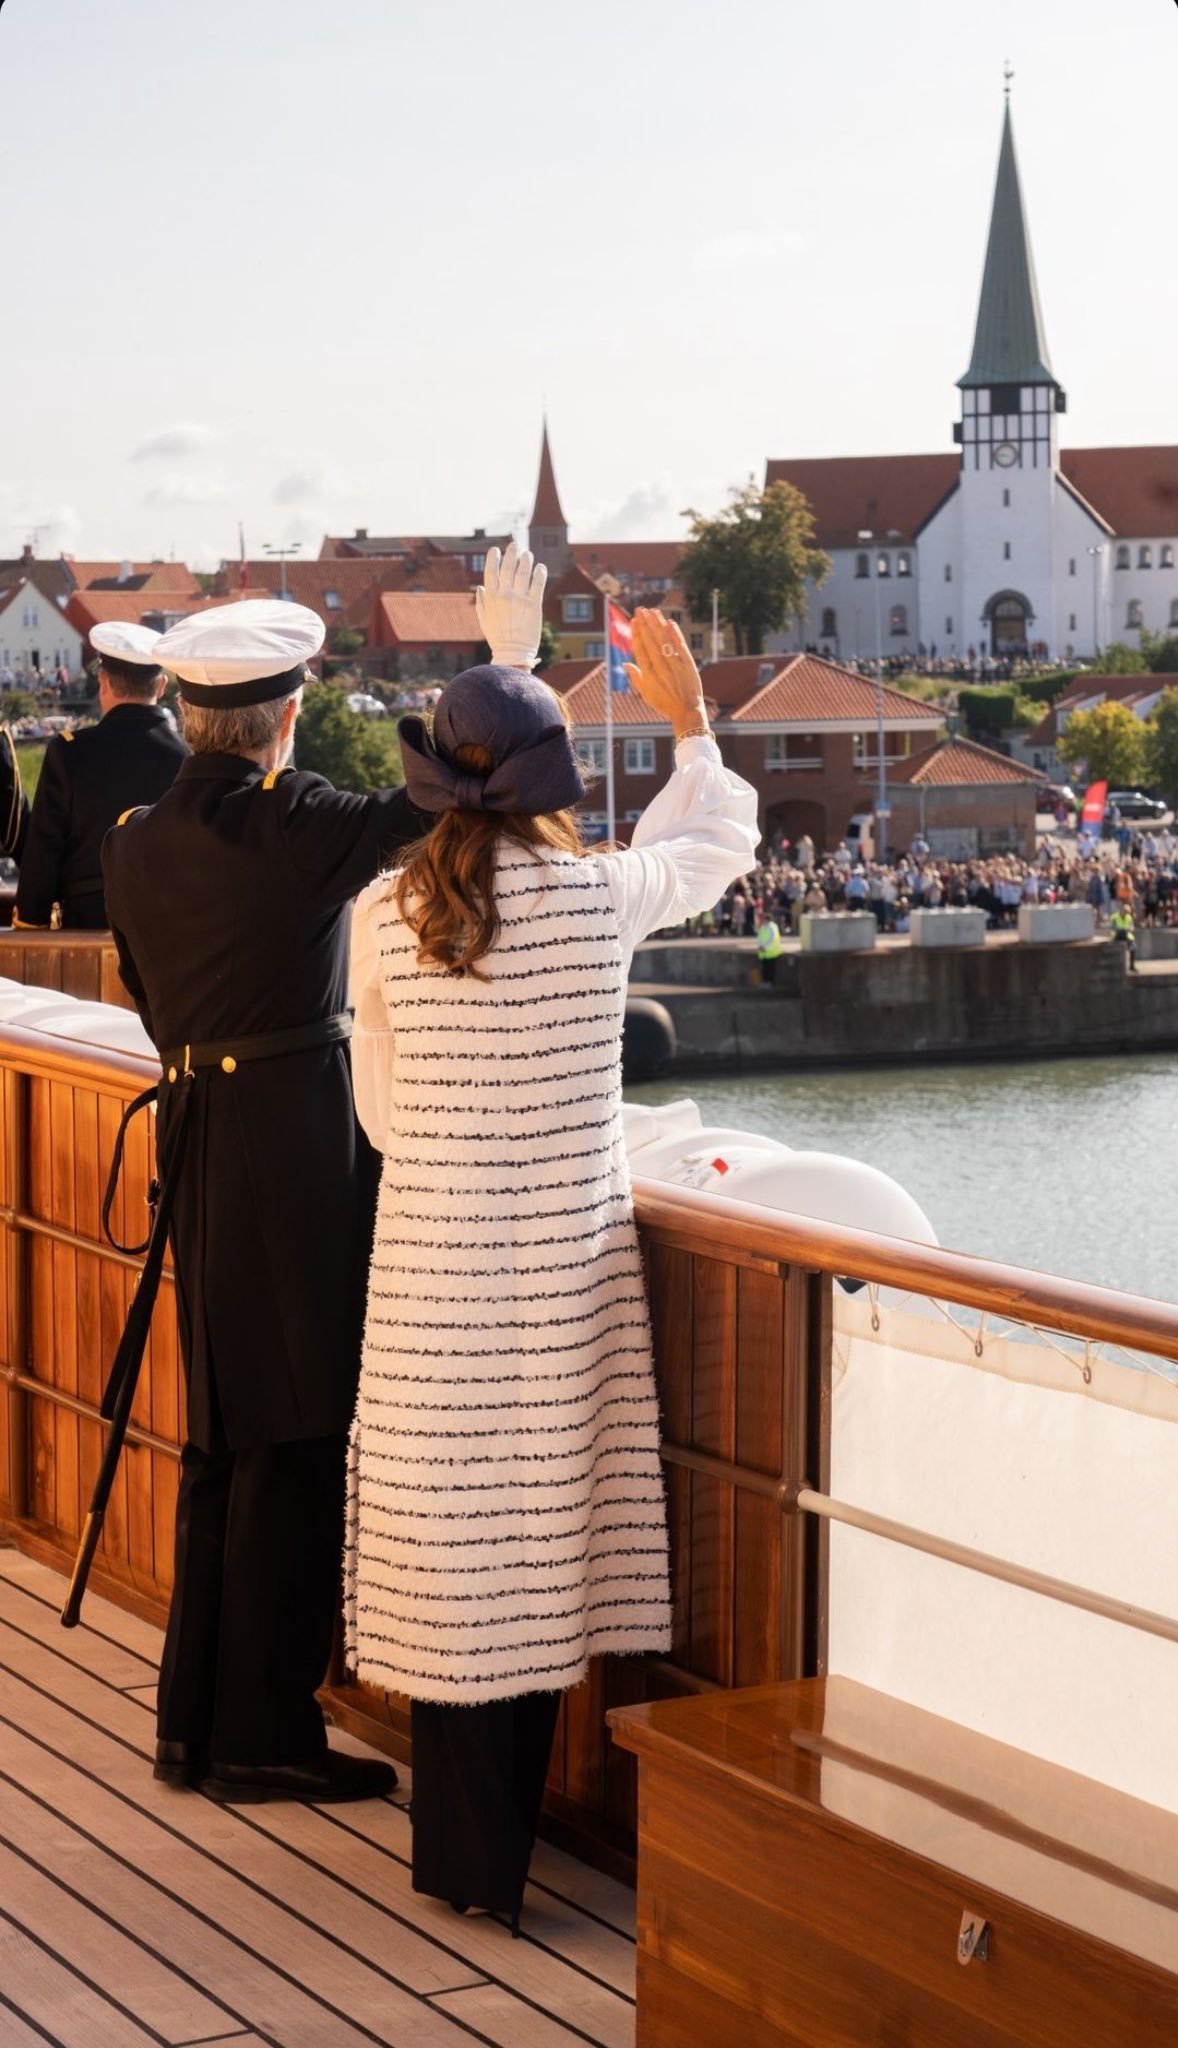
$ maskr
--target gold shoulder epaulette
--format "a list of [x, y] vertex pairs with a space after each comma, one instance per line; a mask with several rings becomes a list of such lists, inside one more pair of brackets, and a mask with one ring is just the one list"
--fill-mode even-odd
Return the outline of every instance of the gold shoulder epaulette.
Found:
[[131, 817], [148, 808], [147, 806], [132, 806], [123, 812], [117, 819], [117, 826], [122, 827]]
[[262, 788], [266, 790], [272, 790], [281, 775], [289, 772], [289, 765], [281, 768], [277, 768], [268, 772], [263, 779]]
[[59, 736], [66, 742], [73, 742], [75, 735], [73, 729], [64, 729]]

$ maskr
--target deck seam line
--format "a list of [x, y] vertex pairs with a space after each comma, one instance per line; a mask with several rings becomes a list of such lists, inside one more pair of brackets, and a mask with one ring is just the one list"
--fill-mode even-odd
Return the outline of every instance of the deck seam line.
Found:
[[[636, 2000], [580, 1964], [564, 1956], [521, 1928], [520, 1939], [526, 1940], [545, 1954], [630, 2006], [635, 2006]], [[355, 1829], [351, 1828], [333, 1812], [323, 1807], [315, 1807], [322, 1818], [341, 1829], [395, 1863], [402, 1869], [411, 1869], [409, 1861], [384, 1844], [375, 1842]], [[573, 1910], [580, 1910], [573, 1901]]]
[[[10, 1719], [7, 1714], [0, 1714], [0, 1725], [33, 1744], [34, 1749], [40, 1749], [56, 1763], [64, 1763], [68, 1769], [89, 1780], [112, 1798], [116, 1798], [125, 1806], [129, 1806], [142, 1821], [149, 1821], [163, 1833], [171, 1837], [186, 1849], [193, 1849], [194, 1855], [203, 1855], [204, 1860], [238, 1881], [281, 1913], [286, 1915], [300, 1927], [309, 1927], [312, 1933], [317, 1933], [334, 1948], [338, 1948], [343, 1956], [350, 1956], [353, 1962], [358, 1962], [381, 1978], [396, 1991], [403, 1991], [411, 1999], [416, 1999], [419, 2005], [424, 2005], [429, 1994], [413, 1990], [411, 1985], [404, 1985], [400, 1976], [393, 1976], [393, 1972], [384, 1968], [370, 1956], [365, 1956], [344, 1942], [340, 1942], [340, 1936], [329, 1933], [315, 1921], [294, 1907], [285, 1903], [282, 1898], [277, 1898], [263, 1886], [254, 1882], [254, 1878], [247, 1878], [231, 1864], [224, 1864], [208, 1849], [204, 1849], [198, 1841], [188, 1841], [188, 1837], [179, 1833], [166, 1821], [162, 1821], [144, 1806], [138, 1806], [127, 1792], [120, 1792], [118, 1788], [97, 1777], [96, 1773], [72, 1757], [61, 1757], [49, 1743], [45, 1743], [19, 1722]], [[332, 2013], [333, 2019], [340, 2019], [367, 2039], [375, 2043], [375, 2048], [390, 2048], [388, 2044], [363, 2023], [363, 2019], [353, 2019], [336, 2005], [316, 1991], [309, 1991], [297, 1976], [293, 1976], [280, 1962], [276, 1962], [246, 1942], [242, 1942], [242, 1938], [227, 1927], [222, 1927], [220, 1923], [185, 1898], [165, 1884], [160, 1884], [159, 1878], [145, 1878], [145, 1884], [152, 1884], [163, 1898], [169, 1898], [173, 1905], [184, 1908], [185, 1913], [193, 1913], [206, 1925], [224, 1937], [247, 1956], [251, 1956], [273, 1974], [279, 1976], [305, 1999], [311, 1999], [315, 2005], [321, 2005], [327, 2013]], [[92, 1835], [75, 1821], [70, 1821], [69, 1825], [80, 1835], [99, 1849], [103, 1849], [127, 1870], [131, 1870], [138, 1878], [143, 1878], [143, 1873], [115, 1849], [111, 1849], [111, 1845], [98, 1840], [97, 1835]], [[65, 1712], [72, 1714], [73, 1710], [67, 1706], [61, 1706], [61, 1702], [33, 1683], [33, 1679], [23, 1679], [0, 1662], [0, 1670], [10, 1677], [18, 1677], [18, 1681], [32, 1690]], [[139, 1755], [139, 1751], [136, 1751], [118, 1735], [111, 1735], [111, 1731], [105, 1731], [98, 1726], [98, 1722], [93, 1722], [84, 1714], [77, 1714], [73, 1717], [96, 1730], [102, 1735], [108, 1735], [113, 1743], [121, 1743], [122, 1749], [131, 1749], [131, 1755]], [[45, 1812], [49, 1812], [59, 1821], [64, 1818], [55, 1807], [34, 1792], [27, 1792], [27, 1798], [34, 1798], [40, 1806], [45, 1806]], [[25, 1792], [25, 1786], [20, 1786], [20, 1782], [0, 1769], [0, 1777], [20, 1792]], [[486, 2042], [488, 2036], [481, 2034], [474, 2028], [465, 2028], [465, 2032], [480, 2042]], [[453, 1985], [453, 1991], [477, 1991], [479, 1987], [476, 1981], [474, 1985]], [[550, 2019], [555, 2016], [545, 2007], [538, 2007]], [[512, 1997], [520, 1997], [523, 2003], [530, 2003], [519, 1994], [512, 1991]], [[430, 1935], [421, 1935], [425, 1942], [430, 1942]], [[496, 2044], [488, 2044], [488, 2048], [496, 2048]], [[594, 2043], [594, 2048], [600, 2048], [600, 2044]], [[465, 1964], [465, 1968], [471, 1968], [471, 1964]], [[414, 1929], [414, 1933], [418, 1933], [418, 1929]], [[508, 1985], [508, 1991], [513, 1988]]]
[[18, 2006], [4, 1991], [0, 1988], [0, 2007], [9, 2010], [19, 2021], [53, 2048], [66, 2048], [58, 2037], [50, 2034], [47, 2029]]
[[[414, 1922], [405, 1920], [390, 1908], [377, 1901], [368, 1899], [368, 1895], [361, 1892], [347, 1880], [340, 1878], [305, 1853], [284, 1842], [280, 1846], [287, 1853], [298, 1857], [331, 1881], [367, 1901], [400, 1925], [420, 1935], [443, 1953], [460, 1962], [464, 1959], [435, 1935], [423, 1932]], [[556, 1963], [574, 1972], [632, 2008], [636, 2005], [636, 1999], [629, 1994], [620, 1991], [611, 1983], [583, 1965], [569, 1958], [531, 1934], [522, 1931], [520, 1936]], [[50, 1657], [57, 1657], [71, 1669], [79, 1669], [86, 1678], [123, 1698], [125, 1692], [112, 1682], [73, 1664], [71, 1659], [61, 1656], [59, 1652], [45, 1644], [15, 1623], [0, 1615], [0, 1630], [7, 1628], [32, 1643]], [[365, 1841], [380, 1854], [385, 1855], [403, 1869], [411, 1868], [409, 1861], [382, 1844], [374, 1843], [354, 1829], [346, 1829], [346, 1824], [324, 1807], [308, 1802], [322, 1818], [344, 1828], [357, 1839]], [[146, 1763], [151, 1761], [150, 1752], [138, 1748], [124, 1737], [82, 1713], [72, 1704], [63, 1708], [110, 1739], [115, 1741]], [[255, 1832], [272, 1841], [277, 1839], [246, 1818], [243, 1810], [235, 1808], [230, 1804], [225, 1808], [234, 1819], [254, 1828]], [[32, 1681], [22, 1674], [13, 1671], [0, 1660], [0, 1671], [5, 1671], [20, 1682], [33, 1685]], [[513, 1986], [498, 1977], [486, 1980], [497, 1982], [515, 1997], [524, 1998]], [[127, 1701], [145, 1713], [150, 1713], [151, 1709], [143, 1701]], [[579, 1913], [583, 1910], [573, 1901], [566, 1901], [572, 1911]], [[618, 1937], [634, 1946], [631, 1937], [620, 1933]], [[223, 1869], [231, 1869], [228, 1865], [220, 1864], [218, 1858], [210, 1858]], [[602, 1923], [610, 1932], [619, 1933], [616, 1929], [609, 1928], [609, 1923]], [[585, 2035], [584, 2039], [592, 2041], [597, 2037]], [[400, 1988], [411, 1990], [410, 1986], [401, 1984]], [[136, 1809], [143, 1812], [150, 1812], [145, 1807]], [[60, 1706], [65, 1705], [61, 1700], [54, 1700]], [[53, 1695], [45, 1693], [43, 1696], [53, 1699]], [[587, 1918], [596, 1919], [594, 1915], [588, 1913]], [[398, 1979], [392, 1977], [391, 1981], [401, 1983]], [[44, 1690], [34, 1685], [34, 1689], [40, 1691]], [[547, 2008], [540, 2007], [539, 2010], [547, 2012]], [[413, 1993], [416, 1997], [422, 1994]], [[253, 1882], [246, 1879], [247, 1884]], [[201, 1850], [205, 1854], [211, 1853]]]
[[[254, 2032], [269, 2048], [282, 2047], [261, 2025], [252, 2024], [243, 2014], [236, 2012], [186, 1970], [156, 1949], [146, 1938], [132, 1930], [95, 1902], [42, 1864], [6, 1836], [0, 1835], [0, 1840], [10, 1853], [40, 1872], [42, 1876], [118, 1932], [212, 2004], [219, 2007], [230, 2021], [240, 2020], [242, 2033]], [[41, 1798], [0, 1768], [0, 1779], [21, 1795], [48, 1811], [54, 1811]], [[66, 1828], [91, 1842], [96, 1840], [67, 1815], [55, 1815]], [[139, 1879], [152, 1890], [160, 1890], [153, 1880], [138, 1872]], [[200, 2048], [199, 2042], [183, 2044], [173, 2044], [173, 2048]], [[207, 2042], [229, 2037], [223, 2030], [222, 2034], [203, 2037]], [[117, 1853], [104, 1848], [103, 1853], [112, 1854], [119, 1863], [125, 1862]]]
[[68, 1975], [88, 1988], [98, 1999], [112, 2010], [121, 2014], [125, 2019], [162, 2048], [176, 2048], [150, 2021], [141, 2018], [114, 1995], [105, 1991], [81, 1968], [58, 1953], [43, 1937], [14, 1916], [4, 1905], [0, 1904], [0, 1918], [64, 1970]]
[[[56, 1603], [20, 1579], [10, 1576], [3, 1568], [2, 1561], [6, 1551], [16, 1558], [27, 1555], [14, 1545], [0, 1545], [0, 1578], [5, 1584], [48, 1609], [50, 1613], [59, 1614], [61, 1610]], [[140, 1652], [129, 1648], [117, 1638], [95, 1628], [92, 1624], [83, 1620], [78, 1624], [81, 1631], [143, 1663], [149, 1672], [158, 1675], [158, 1664], [154, 1664]], [[52, 1566], [44, 1566], [45, 1570], [53, 1570]]]

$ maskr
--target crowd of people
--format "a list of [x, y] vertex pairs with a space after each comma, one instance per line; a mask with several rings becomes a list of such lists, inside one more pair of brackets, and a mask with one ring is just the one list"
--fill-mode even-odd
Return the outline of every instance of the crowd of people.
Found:
[[1015, 927], [1020, 905], [1083, 902], [1092, 906], [1102, 927], [1128, 915], [1134, 927], [1178, 926], [1178, 835], [1171, 829], [1123, 830], [1113, 838], [1094, 842], [1065, 834], [1045, 836], [1033, 861], [1010, 853], [955, 861], [937, 855], [920, 839], [892, 862], [863, 861], [844, 840], [833, 855], [820, 857], [806, 835], [792, 847], [776, 842], [754, 872], [733, 885], [715, 906], [681, 928], [695, 936], [755, 937], [769, 922], [797, 937], [804, 913], [866, 911], [875, 916], [881, 934], [906, 934], [913, 910], [982, 907], [991, 931]]

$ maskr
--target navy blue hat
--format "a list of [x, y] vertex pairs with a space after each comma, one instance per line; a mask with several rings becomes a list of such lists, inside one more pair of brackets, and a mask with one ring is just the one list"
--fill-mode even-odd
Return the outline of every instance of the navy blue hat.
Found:
[[[569, 807], [584, 795], [585, 787], [568, 728], [553, 690], [524, 670], [485, 664], [460, 673], [443, 690], [430, 723], [416, 714], [406, 715], [399, 723], [406, 786], [413, 803], [423, 811], [469, 810], [540, 816]], [[496, 765], [484, 775], [460, 768], [453, 757], [464, 744], [485, 748]]]

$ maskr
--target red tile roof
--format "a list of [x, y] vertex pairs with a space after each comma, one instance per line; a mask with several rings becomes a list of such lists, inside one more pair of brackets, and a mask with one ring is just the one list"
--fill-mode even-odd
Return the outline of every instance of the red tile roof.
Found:
[[955, 737], [920, 750], [887, 769], [890, 782], [926, 787], [939, 786], [971, 787], [981, 785], [1043, 785], [1048, 779], [1038, 772], [971, 741]]
[[477, 647], [484, 639], [477, 618], [473, 591], [453, 592], [395, 592], [382, 593], [380, 603], [392, 639], [403, 645], [439, 646], [461, 644]]
[[[766, 484], [783, 479], [794, 484], [809, 501], [814, 511], [817, 542], [824, 547], [855, 547], [859, 530], [871, 530], [880, 541], [894, 528], [900, 543], [911, 543], [936, 508], [957, 485], [960, 459], [955, 453], [769, 460], [766, 469]], [[1062, 449], [1059, 460], [1064, 479], [1116, 534], [1147, 538], [1178, 535], [1178, 446]]]
[[[800, 654], [774, 657], [735, 657], [705, 666], [700, 672], [704, 693], [717, 724], [752, 728], [841, 724], [856, 731], [873, 727], [877, 711], [876, 684], [823, 659]], [[543, 677], [561, 692], [576, 723], [586, 727], [601, 727], [605, 717], [604, 668], [598, 663], [555, 664]], [[885, 687], [883, 712], [893, 729], [898, 721], [912, 730], [936, 730], [943, 721], [942, 712], [898, 691]], [[612, 721], [618, 725], [658, 725], [662, 722], [629, 690], [612, 694]], [[582, 670], [571, 684], [561, 682], [565, 667]]]
[[594, 578], [609, 574], [624, 584], [629, 579], [653, 579], [673, 581], [689, 541], [685, 538], [671, 541], [623, 542], [600, 541], [570, 544], [573, 561]]
[[[329, 623], [338, 621], [343, 610], [361, 593], [370, 591], [380, 583], [382, 570], [392, 565], [364, 559], [287, 561], [285, 565], [285, 586], [291, 599], [315, 611]], [[283, 565], [275, 559], [246, 560], [245, 569], [248, 588], [266, 595], [279, 595], [283, 587]], [[222, 561], [216, 577], [217, 593], [235, 598], [240, 595], [241, 563], [228, 557]], [[339, 606], [327, 606], [326, 592], [334, 591], [339, 599]]]
[[64, 609], [64, 614], [78, 632], [87, 638], [93, 625], [114, 621], [137, 623], [158, 615], [185, 616], [235, 601], [240, 596], [257, 598], [269, 595], [267, 591], [250, 586], [244, 593], [235, 590], [229, 595], [207, 595], [171, 591], [86, 589], [73, 594]]
[[602, 663], [598, 660], [584, 659], [559, 661], [540, 673], [540, 678], [563, 697], [567, 697], [574, 687], [595, 671], [601, 671]]
[[[777, 674], [766, 682], [733, 713], [735, 723], [749, 725], [780, 724], [803, 725], [837, 722], [864, 729], [876, 720], [878, 704], [876, 683], [821, 657], [800, 655], [786, 656]], [[944, 723], [942, 711], [887, 685], [883, 691], [884, 718], [890, 722], [901, 721], [914, 728], [938, 728]], [[702, 671], [706, 692], [709, 678], [732, 665], [721, 661]]]
[[817, 543], [825, 548], [855, 547], [860, 530], [871, 530], [879, 542], [894, 528], [901, 542], [911, 543], [934, 509], [956, 486], [961, 466], [957, 453], [769, 460], [766, 470], [766, 484], [782, 480], [792, 483], [808, 499], [814, 512]]
[[1144, 538], [1178, 535], [1178, 445], [1062, 450], [1060, 460], [1065, 477], [1118, 534]]
[[[132, 581], [140, 588], [183, 592], [200, 596], [201, 587], [195, 575], [185, 564], [158, 562], [80, 561], [71, 556], [63, 556], [63, 561], [77, 590], [101, 586], [126, 589]], [[123, 576], [124, 568], [129, 570], [129, 576]]]

